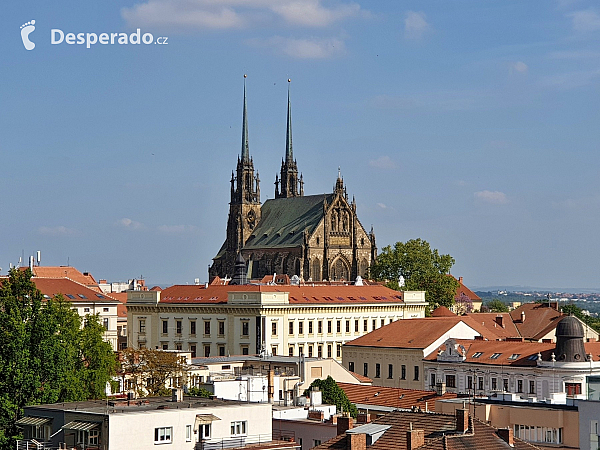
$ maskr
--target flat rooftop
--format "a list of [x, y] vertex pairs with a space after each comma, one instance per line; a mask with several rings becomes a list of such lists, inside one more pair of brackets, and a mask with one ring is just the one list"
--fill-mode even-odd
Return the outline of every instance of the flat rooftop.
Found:
[[84, 413], [101, 414], [109, 414], [134, 413], [157, 410], [169, 410], [195, 408], [236, 407], [257, 403], [251, 403], [234, 400], [212, 399], [188, 396], [184, 396], [183, 402], [173, 402], [170, 397], [149, 397], [133, 400], [120, 399], [96, 400], [60, 403], [41, 405], [35, 405], [24, 407], [29, 410], [55, 410]]

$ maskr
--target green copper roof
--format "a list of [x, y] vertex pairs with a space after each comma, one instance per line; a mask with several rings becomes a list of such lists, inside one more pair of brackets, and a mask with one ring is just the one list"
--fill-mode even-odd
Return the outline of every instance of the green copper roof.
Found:
[[304, 229], [312, 233], [323, 217], [323, 200], [327, 199], [328, 204], [333, 200], [333, 194], [285, 198], [266, 200], [261, 209], [261, 220], [244, 246], [244, 250], [253, 249], [282, 247], [283, 248], [298, 247], [302, 245]]

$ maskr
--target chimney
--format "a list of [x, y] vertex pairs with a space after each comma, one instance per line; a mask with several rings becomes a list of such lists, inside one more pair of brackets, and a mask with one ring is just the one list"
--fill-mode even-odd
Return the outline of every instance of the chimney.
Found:
[[437, 382], [436, 385], [436, 395], [441, 396], [445, 394], [446, 392], [446, 383], [442, 382]]
[[461, 409], [456, 409], [455, 413], [456, 421], [456, 428], [457, 432], [464, 433], [468, 431], [469, 427], [469, 413], [467, 409]]
[[496, 316], [495, 321], [498, 325], [504, 328], [503, 320], [504, 320], [503, 316], [500, 314]]
[[407, 450], [412, 450], [421, 447], [425, 444], [424, 431], [423, 429], [415, 430], [412, 429], [412, 423], [410, 423], [410, 428], [407, 432], [406, 437], [406, 446]]
[[522, 311], [521, 314], [521, 322], [523, 323], [525, 320], [525, 311]]
[[349, 414], [345, 413], [337, 419], [337, 435], [339, 435], [343, 434], [348, 430], [353, 428], [353, 420], [351, 416]]
[[498, 436], [506, 442], [509, 446], [514, 447], [514, 437], [513, 430], [510, 426], [506, 428], [498, 429], [497, 432]]
[[463, 284], [463, 277], [462, 276], [458, 278], [460, 279], [458, 280], [461, 285]]
[[346, 433], [346, 450], [366, 450], [366, 433]]

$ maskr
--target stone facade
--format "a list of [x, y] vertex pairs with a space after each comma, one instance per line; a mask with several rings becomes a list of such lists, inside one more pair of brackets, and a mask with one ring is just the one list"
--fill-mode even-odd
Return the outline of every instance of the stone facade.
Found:
[[282, 162], [280, 175], [276, 176], [275, 197], [261, 205], [258, 172], [254, 175], [254, 166], [249, 153], [245, 86], [241, 156], [238, 160], [236, 174], [232, 173], [231, 184], [231, 198], [226, 240], [213, 260], [209, 273], [211, 279], [217, 276], [223, 278], [232, 276], [234, 272], [234, 260], [240, 252], [247, 263], [249, 278], [261, 278], [272, 273], [295, 275], [306, 281], [343, 281], [355, 280], [357, 276], [365, 276], [377, 253], [374, 230], [367, 232], [358, 219], [355, 200], [350, 201], [342, 178], [339, 172], [332, 194], [304, 196], [304, 184], [302, 174], [298, 178], [298, 168], [292, 152], [291, 108], [288, 94], [288, 113], [286, 137], [286, 154]]

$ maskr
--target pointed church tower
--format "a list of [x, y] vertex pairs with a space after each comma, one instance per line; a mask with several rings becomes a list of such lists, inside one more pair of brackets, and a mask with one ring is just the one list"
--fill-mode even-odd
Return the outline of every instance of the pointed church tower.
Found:
[[291, 79], [288, 79], [288, 101], [287, 118], [286, 141], [286, 153], [285, 158], [282, 162], [280, 173], [280, 179], [276, 179], [276, 185], [275, 198], [286, 198], [304, 196], [302, 175], [298, 181], [298, 171], [296, 162], [293, 157], [292, 134], [291, 104], [290, 99], [290, 87]]
[[244, 75], [243, 117], [242, 126], [242, 142], [241, 153], [238, 159], [235, 178], [232, 173], [231, 186], [231, 196], [229, 217], [227, 229], [227, 242], [228, 262], [232, 264], [260, 218], [260, 198], [259, 175], [255, 173], [252, 159], [249, 150], [247, 104], [246, 95], [246, 75]]

